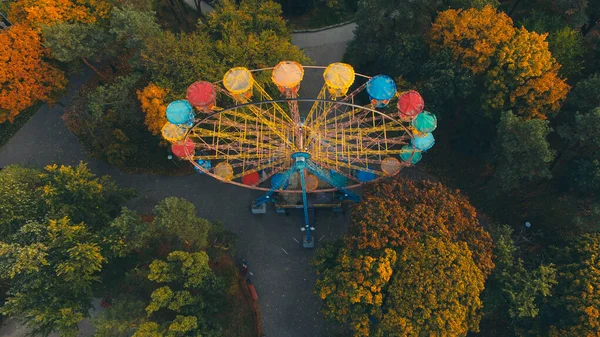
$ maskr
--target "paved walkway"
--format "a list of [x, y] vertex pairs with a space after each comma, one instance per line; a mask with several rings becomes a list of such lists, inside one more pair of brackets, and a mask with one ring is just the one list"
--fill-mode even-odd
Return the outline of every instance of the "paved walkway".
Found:
[[[61, 119], [63, 108], [57, 104], [51, 108], [44, 104], [38, 112], [0, 151], [0, 167], [13, 164], [41, 167], [54, 163], [72, 165], [84, 160], [97, 175], [110, 174], [122, 187], [134, 187], [140, 196], [130, 202], [128, 206], [141, 212], [148, 212], [161, 200], [169, 196], [183, 197], [194, 203], [201, 217], [222, 222], [229, 229], [241, 236], [236, 255], [247, 259], [259, 297], [259, 303], [262, 314], [264, 335], [270, 337], [286, 337], [323, 336], [327, 335], [325, 324], [319, 310], [320, 301], [313, 293], [315, 277], [308, 263], [315, 251], [303, 249], [297, 241], [301, 241], [301, 212], [283, 216], [277, 215], [273, 212], [259, 216], [252, 216], [248, 206], [259, 194], [253, 191], [219, 182], [206, 176], [194, 175], [175, 177], [127, 174], [89, 157], [77, 140], [68, 130]], [[293, 40], [303, 47], [316, 64], [325, 65], [342, 59], [353, 26], [347, 25], [335, 29], [341, 40], [335, 40], [335, 34], [313, 33], [302, 33], [300, 37], [294, 35]], [[328, 240], [340, 236], [345, 230], [346, 219], [343, 215], [325, 211], [316, 214], [316, 239]], [[68, 93], [61, 102], [66, 105], [77, 90], [90, 77], [89, 73], [71, 78]], [[7, 325], [0, 329], [0, 337], [25, 337], [25, 331], [10, 320]], [[319, 75], [305, 78], [301, 93], [307, 95], [321, 87], [322, 81]], [[91, 328], [88, 323], [83, 323], [81, 336], [90, 336]]]

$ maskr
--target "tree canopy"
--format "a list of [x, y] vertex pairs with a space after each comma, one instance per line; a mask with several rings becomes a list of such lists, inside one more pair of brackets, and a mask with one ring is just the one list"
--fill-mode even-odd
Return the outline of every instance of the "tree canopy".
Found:
[[323, 312], [327, 318], [347, 325], [355, 336], [419, 336], [425, 334], [438, 334], [446, 329], [449, 336], [462, 336], [468, 331], [478, 331], [478, 324], [481, 317], [479, 296], [483, 289], [483, 282], [494, 267], [492, 260], [490, 236], [480, 226], [474, 209], [463, 196], [437, 183], [396, 178], [385, 182], [376, 183], [365, 189], [362, 200], [353, 210], [349, 232], [342, 241], [328, 245], [318, 250], [313, 263], [319, 277], [315, 290], [323, 301]]
[[62, 72], [47, 62], [44, 58], [48, 53], [41, 43], [40, 37], [36, 31], [25, 25], [17, 23], [8, 28], [0, 31], [0, 87], [0, 123], [7, 121], [12, 122], [17, 115], [23, 110], [41, 101], [47, 101], [52, 102], [56, 99], [53, 94], [63, 89], [66, 84], [66, 80]]

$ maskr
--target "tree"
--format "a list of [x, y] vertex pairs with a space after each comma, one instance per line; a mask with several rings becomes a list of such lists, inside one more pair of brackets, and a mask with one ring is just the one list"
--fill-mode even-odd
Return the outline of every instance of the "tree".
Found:
[[[282, 60], [296, 61], [305, 65], [309, 60], [298, 47], [291, 45], [291, 33], [281, 15], [281, 6], [273, 1], [251, 0], [241, 0], [237, 6], [233, 0], [223, 0], [216, 6], [215, 10], [208, 15], [206, 25], [201, 25], [199, 29], [206, 29], [215, 44], [216, 51], [223, 65], [228, 68], [243, 66], [252, 69], [256, 69], [274, 66]], [[262, 80], [270, 79], [267, 74], [263, 74], [268, 78]]]
[[62, 72], [44, 61], [46, 50], [42, 47], [39, 35], [33, 30], [22, 24], [14, 24], [11, 28], [0, 31], [0, 70], [0, 123], [7, 121], [12, 122], [21, 111], [41, 101], [54, 102], [55, 93], [65, 88], [66, 80]]
[[0, 172], [0, 237], [5, 238], [15, 234], [22, 225], [29, 221], [37, 221], [42, 219], [43, 215], [43, 207], [36, 189], [41, 185], [41, 181], [38, 170], [24, 168], [16, 165], [12, 165], [3, 168]]
[[[440, 184], [427, 181], [413, 181], [403, 178], [397, 178], [386, 182], [373, 184], [365, 189], [362, 201], [353, 210], [349, 232], [342, 241], [327, 245], [318, 251], [312, 262], [319, 276], [315, 291], [323, 300], [323, 312], [327, 318], [347, 325], [356, 336], [409, 336], [423, 334], [435, 334], [446, 327], [436, 327], [446, 312], [455, 311], [445, 317], [453, 324], [451, 335], [461, 335], [468, 330], [476, 331], [480, 315], [477, 311], [481, 305], [476, 299], [483, 288], [483, 282], [494, 267], [491, 254], [492, 244], [488, 233], [479, 226], [475, 210], [463, 196], [446, 188]], [[431, 293], [424, 298], [417, 298], [421, 292], [412, 290], [416, 297], [410, 297], [400, 289], [411, 283], [423, 286], [427, 284]], [[440, 276], [440, 270], [454, 263], [457, 280], [451, 275], [438, 282], [432, 279]], [[432, 246], [438, 247], [438, 253], [448, 259], [436, 261]], [[433, 292], [441, 295], [437, 308], [432, 297]], [[423, 303], [431, 303], [432, 310], [421, 310]], [[469, 279], [472, 283], [459, 283], [458, 279]], [[422, 263], [423, 271], [416, 267]]]
[[145, 115], [145, 123], [149, 131], [154, 135], [159, 135], [163, 126], [167, 123], [166, 114], [166, 110], [167, 106], [166, 101], [168, 90], [162, 88], [150, 82], [143, 90], [137, 90], [138, 101], [140, 101], [142, 110]]
[[505, 110], [514, 109], [517, 115], [529, 118], [539, 118], [544, 119], [548, 115], [558, 110], [566, 97], [570, 87], [566, 84], [564, 79], [558, 78], [558, 71], [560, 67], [552, 56], [545, 41], [545, 35], [540, 35], [534, 32], [529, 32], [522, 27], [508, 43], [499, 47], [496, 58], [496, 65], [490, 69], [486, 76], [487, 99], [484, 106], [493, 110]]
[[221, 80], [226, 70], [216, 53], [211, 41], [206, 32], [198, 31], [174, 34], [168, 31], [163, 31], [156, 39], [152, 39], [147, 42], [141, 54], [143, 65], [154, 83], [159, 87], [167, 89], [174, 97], [184, 97], [189, 85], [199, 80], [214, 81]]
[[[106, 160], [111, 164], [121, 166], [134, 165], [137, 158], [149, 156], [149, 152], [156, 153], [155, 143], [148, 144], [149, 138], [154, 140], [145, 129], [143, 125], [143, 115], [135, 95], [136, 90], [140, 86], [141, 74], [133, 72], [127, 75], [118, 77], [110, 84], [99, 86], [87, 94], [80, 104], [73, 105], [66, 112], [67, 125], [72, 132], [79, 137], [80, 141], [89, 148], [92, 155]], [[148, 148], [152, 148], [151, 152]]]
[[600, 315], [600, 296], [597, 290], [600, 285], [600, 265], [596, 255], [600, 249], [600, 234], [586, 234], [572, 240], [564, 247], [557, 250], [555, 260], [558, 271], [558, 285], [549, 307], [545, 313], [546, 320], [549, 324], [549, 335], [554, 337], [563, 336], [567, 337], [584, 336], [597, 336], [600, 331], [600, 323], [598, 319]]
[[586, 113], [596, 108], [600, 107], [600, 74], [599, 73], [592, 75], [588, 78], [578, 82], [569, 93], [563, 109], [569, 113], [573, 113], [577, 112]]
[[497, 328], [497, 323], [507, 321], [511, 323], [506, 327], [514, 333], [519, 330], [523, 330], [538, 316], [544, 300], [552, 295], [552, 290], [556, 284], [556, 268], [552, 263], [546, 264], [541, 264], [536, 268], [531, 270], [526, 268], [513, 238], [513, 230], [507, 225], [493, 225], [490, 230], [494, 243], [494, 262], [496, 267], [488, 280], [483, 296], [484, 309], [485, 313], [484, 322]]
[[101, 77], [105, 79], [107, 78], [89, 62], [88, 58], [97, 56], [100, 50], [110, 49], [108, 45], [111, 37], [104, 28], [96, 24], [85, 24], [78, 22], [73, 23], [62, 23], [46, 26], [42, 30], [44, 38], [44, 46], [49, 49], [52, 57], [62, 62], [69, 63], [74, 61], [80, 59]]
[[450, 50], [454, 59], [476, 74], [481, 74], [484, 80], [484, 107], [490, 112], [513, 109], [517, 115], [529, 118], [545, 118], [549, 114], [557, 111], [568, 93], [569, 86], [557, 76], [560, 66], [552, 56], [545, 41], [545, 36], [523, 29], [515, 30], [509, 17], [502, 13], [498, 13], [489, 5], [481, 10], [471, 9], [464, 11], [449, 10], [441, 13], [435, 21], [429, 34], [429, 44], [434, 51], [445, 49]]
[[117, 214], [122, 204], [134, 195], [131, 190], [118, 188], [114, 182], [107, 176], [99, 178], [89, 171], [85, 164], [81, 163], [76, 167], [51, 165], [46, 167], [43, 171], [15, 166], [9, 166], [0, 171], [0, 237], [8, 237], [28, 222], [45, 222], [49, 219], [56, 219], [67, 217], [77, 223], [84, 222], [89, 226], [96, 228], [106, 225]]
[[20, 0], [11, 4], [9, 14], [9, 18], [14, 22], [18, 22], [33, 27], [39, 28], [45, 25], [47, 26], [59, 23], [71, 23], [78, 22], [87, 24], [91, 24], [95, 23], [99, 20], [107, 17], [111, 9], [112, 5], [110, 0]]
[[479, 297], [484, 288], [484, 275], [474, 262], [470, 251], [465, 242], [453, 243], [445, 240], [427, 236], [423, 241], [407, 247], [398, 259], [388, 291], [388, 295], [384, 302], [384, 314], [378, 331], [380, 336], [421, 336], [426, 335], [449, 336], [465, 336], [468, 331], [478, 332], [482, 305]]
[[196, 208], [192, 203], [181, 198], [170, 197], [165, 199], [156, 206], [154, 210], [156, 216], [155, 223], [158, 228], [166, 231], [178, 238], [180, 242], [185, 243], [186, 246], [193, 247], [197, 249], [205, 248], [207, 245], [207, 237], [212, 225], [208, 220], [196, 217]]
[[2, 313], [22, 318], [31, 330], [32, 334], [47, 336], [54, 331], [58, 332], [63, 336], [76, 336], [78, 331], [77, 323], [87, 316], [93, 297], [92, 286], [98, 281], [104, 258], [98, 245], [83, 223], [75, 225], [66, 217], [58, 220], [50, 220], [48, 224], [29, 223], [21, 227], [17, 233], [6, 242], [0, 242], [0, 276], [9, 281], [8, 299], [1, 309]]
[[129, 297], [122, 297], [115, 300], [116, 305], [109, 307], [95, 320], [100, 336], [106, 335], [115, 336], [130, 336], [133, 329], [133, 336], [153, 336], [216, 335], [219, 328], [215, 315], [223, 310], [225, 285], [222, 280], [213, 273], [208, 264], [209, 258], [205, 252], [196, 252], [172, 251], [165, 260], [154, 260], [149, 266], [147, 277], [148, 285], [138, 289], [151, 301], [145, 303], [145, 311], [141, 302], [126, 302]]
[[534, 31], [540, 34], [548, 33], [548, 46], [553, 56], [561, 66], [558, 73], [562, 76], [569, 78], [580, 73], [583, 68], [583, 58], [585, 51], [585, 42], [582, 35], [577, 31], [569, 26], [565, 26], [561, 18], [557, 15], [539, 11], [534, 11], [520, 22], [529, 31]]
[[312, 263], [316, 268], [319, 278], [317, 282], [315, 291], [323, 301], [322, 311], [326, 318], [347, 324], [352, 327], [355, 336], [369, 336], [372, 329], [371, 322], [371, 317], [382, 318], [382, 307], [386, 289], [393, 272], [393, 267], [396, 262], [396, 252], [391, 249], [386, 249], [374, 256], [364, 252], [357, 252], [334, 245], [329, 245], [317, 251], [317, 255]]
[[161, 32], [160, 26], [156, 21], [156, 17], [154, 12], [146, 11], [142, 11], [128, 7], [124, 8], [114, 7], [111, 12], [110, 23], [110, 27], [109, 31], [115, 38], [116, 45], [129, 51], [134, 51], [134, 57], [129, 61], [136, 65], [140, 64], [139, 55], [148, 41], [157, 38]]
[[372, 184], [365, 188], [361, 202], [353, 209], [351, 223], [346, 241], [350, 246], [360, 249], [380, 250], [386, 248], [396, 249], [402, 247], [409, 246], [414, 242], [419, 241], [423, 235], [436, 235], [454, 242], [463, 241], [467, 243], [475, 261], [486, 277], [493, 268], [490, 236], [480, 225], [474, 208], [464, 196], [457, 191], [452, 191], [441, 184], [428, 181], [414, 181], [404, 178], [397, 178], [388, 182]]
[[497, 141], [496, 150], [497, 154], [496, 175], [499, 181], [501, 188], [507, 191], [518, 187], [520, 183], [528, 181], [534, 182], [551, 177], [549, 166], [554, 157], [554, 153], [551, 149], [546, 137], [551, 131], [547, 121], [533, 119], [529, 120], [525, 120], [516, 116], [509, 111], [502, 114], [501, 120], [497, 128]]
[[90, 171], [85, 163], [81, 163], [77, 166], [51, 165], [46, 167], [41, 177], [44, 186], [40, 188], [43, 200], [47, 208], [47, 212], [51, 218], [67, 217], [76, 223], [85, 222], [89, 227], [99, 228], [106, 225], [118, 212], [122, 204], [134, 195], [133, 191], [119, 188], [110, 177], [104, 176], [99, 178]]
[[499, 48], [510, 41], [516, 33], [511, 19], [506, 14], [497, 12], [492, 6], [487, 6], [480, 10], [475, 8], [464, 10], [448, 10], [441, 12], [433, 24], [428, 34], [428, 43], [434, 52], [446, 48], [450, 50], [453, 57], [466, 68], [471, 70], [475, 74], [485, 73], [490, 67]]
[[438, 12], [450, 8], [468, 8], [472, 7], [481, 8], [487, 4], [496, 5], [497, 0], [436, 0], [414, 1], [374, 0], [359, 1], [355, 18], [358, 26], [355, 32], [355, 39], [349, 44], [346, 56], [347, 60], [363, 73], [384, 73], [393, 77], [401, 76], [413, 81], [411, 77], [418, 74], [419, 66], [427, 59], [419, 53], [424, 51], [423, 44], [417, 42], [434, 20]]

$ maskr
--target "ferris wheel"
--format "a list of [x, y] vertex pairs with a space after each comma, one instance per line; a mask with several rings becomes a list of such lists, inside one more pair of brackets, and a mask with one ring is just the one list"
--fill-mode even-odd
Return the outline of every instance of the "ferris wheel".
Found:
[[[200, 81], [190, 85], [185, 99], [177, 100], [169, 104], [166, 111], [168, 122], [162, 129], [162, 136], [170, 142], [173, 154], [190, 162], [197, 171], [224, 182], [266, 192], [252, 204], [253, 213], [264, 213], [266, 204], [275, 200], [275, 194], [295, 194], [301, 198], [304, 215], [304, 247], [314, 246], [313, 229], [309, 215], [310, 203], [308, 194], [331, 192], [336, 193], [340, 200], [360, 201], [351, 189], [365, 183], [397, 174], [403, 167], [415, 164], [422, 158], [422, 154], [434, 145], [433, 132], [437, 125], [436, 116], [424, 110], [424, 102], [419, 93], [413, 90], [398, 93], [394, 81], [385, 74], [371, 77], [355, 73], [350, 64], [334, 63], [327, 66], [304, 66], [294, 61], [284, 61], [271, 68], [252, 70], [241, 67], [232, 68], [224, 74], [223, 80], [215, 83]], [[323, 85], [316, 97], [299, 97], [299, 89], [306, 71], [322, 73]], [[361, 96], [368, 96], [369, 104], [360, 104]], [[388, 105], [393, 102], [398, 109], [389, 109]]]

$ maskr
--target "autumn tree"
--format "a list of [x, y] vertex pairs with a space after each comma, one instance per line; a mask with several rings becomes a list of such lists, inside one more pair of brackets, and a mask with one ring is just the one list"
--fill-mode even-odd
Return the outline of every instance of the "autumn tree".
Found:
[[517, 115], [529, 118], [538, 118], [543, 119], [548, 115], [558, 110], [566, 97], [570, 87], [558, 75], [559, 65], [552, 56], [545, 40], [546, 35], [540, 35], [534, 32], [529, 32], [521, 27], [507, 44], [500, 46], [495, 57], [496, 65], [490, 69], [486, 76], [487, 99], [484, 106], [494, 110], [502, 110], [513, 109]]
[[347, 248], [329, 244], [318, 250], [315, 258], [312, 262], [319, 276], [316, 286], [316, 293], [323, 301], [322, 311], [326, 318], [349, 325], [357, 336], [369, 336], [372, 329], [371, 317], [382, 318], [382, 307], [388, 285], [397, 259], [395, 250], [386, 249], [376, 254], [370, 254], [363, 251], [357, 252]]
[[478, 332], [482, 305], [479, 297], [484, 288], [484, 275], [474, 262], [470, 251], [465, 242], [454, 243], [433, 237], [425, 237], [423, 241], [407, 247], [399, 257], [388, 290], [388, 295], [384, 302], [384, 312], [377, 335], [386, 336], [421, 336], [426, 335], [449, 336], [465, 336], [469, 331]]
[[554, 260], [558, 270], [557, 287], [548, 310], [544, 312], [546, 320], [549, 324], [549, 336], [555, 337], [562, 336], [568, 337], [583, 336], [597, 336], [600, 332], [600, 296], [597, 290], [600, 286], [600, 264], [597, 258], [597, 254], [600, 249], [600, 234], [586, 234], [570, 241], [567, 246], [559, 249]]
[[[342, 241], [327, 245], [318, 251], [312, 262], [319, 276], [315, 291], [323, 299], [323, 312], [327, 318], [344, 324], [350, 328], [355, 336], [409, 336], [430, 333], [446, 329], [454, 336], [464, 335], [469, 330], [476, 331], [480, 317], [478, 297], [483, 287], [483, 282], [493, 268], [490, 235], [480, 227], [475, 210], [464, 197], [437, 183], [397, 178], [386, 182], [373, 184], [365, 189], [362, 201], [353, 210], [349, 232]], [[409, 284], [423, 287], [427, 284], [432, 294], [426, 295], [421, 291], [414, 291]], [[454, 274], [439, 278], [440, 271], [455, 264]], [[471, 280], [467, 284], [454, 281], [454, 277]], [[437, 322], [449, 322], [453, 328], [446, 327]], [[402, 291], [406, 289], [412, 289], [413, 296]], [[448, 259], [436, 261], [437, 254]], [[430, 295], [436, 293], [441, 295], [435, 300]], [[422, 310], [424, 305], [431, 308]], [[415, 268], [422, 263], [422, 268]]]
[[422, 41], [422, 37], [440, 11], [450, 8], [481, 8], [487, 4], [496, 5], [497, 0], [434, 0], [412, 1], [378, 0], [358, 1], [357, 12], [355, 18], [358, 26], [355, 32], [355, 38], [349, 45], [345, 58], [361, 72], [371, 74], [384, 73], [393, 77], [401, 76], [411, 81], [416, 80], [421, 64], [427, 59], [426, 46]]
[[112, 6], [111, 1], [107, 0], [20, 0], [11, 4], [9, 14], [9, 18], [14, 22], [18, 22], [33, 27], [49, 26], [54, 24], [79, 22], [86, 24], [91, 24], [95, 23], [99, 20], [107, 17]]
[[166, 102], [166, 98], [168, 91], [150, 82], [143, 90], [137, 90], [138, 101], [140, 101], [142, 110], [145, 115], [145, 124], [150, 132], [155, 135], [159, 135], [163, 126], [167, 123], [166, 114], [167, 103]]
[[7, 121], [12, 122], [21, 111], [41, 101], [52, 103], [55, 99], [55, 93], [65, 88], [66, 80], [62, 72], [45, 61], [46, 50], [42, 47], [39, 35], [33, 30], [22, 24], [16, 24], [7, 29], [0, 31], [0, 89], [0, 123]]
[[481, 10], [473, 9], [462, 11], [450, 10], [440, 13], [429, 33], [429, 44], [433, 50], [448, 49], [452, 54], [454, 59], [476, 74], [480, 74], [485, 88], [483, 106], [489, 111], [495, 112], [512, 109], [517, 115], [529, 118], [543, 118], [557, 111], [567, 95], [569, 87], [557, 74], [560, 66], [552, 56], [545, 40], [546, 35], [540, 35], [522, 28], [517, 30], [513, 27], [511, 18], [502, 13], [498, 13], [492, 8], [488, 6]]
[[54, 331], [58, 332], [63, 336], [75, 337], [78, 332], [77, 324], [87, 316], [93, 297], [93, 288], [99, 279], [99, 273], [105, 260], [101, 253], [101, 249], [83, 223], [75, 224], [66, 217], [58, 220], [49, 220], [48, 224], [32, 222], [21, 227], [16, 234], [0, 241], [0, 277], [9, 283], [8, 298], [0, 309], [3, 314], [18, 317], [31, 329], [31, 333], [47, 336]]
[[449, 49], [454, 59], [459, 61], [465, 68], [469, 69], [475, 74], [485, 73], [490, 67], [499, 48], [513, 38], [515, 31], [512, 21], [506, 14], [497, 12], [492, 6], [487, 6], [480, 10], [475, 8], [464, 10], [447, 10], [440, 13], [428, 33], [428, 42], [433, 51], [439, 51], [444, 48]]
[[347, 243], [358, 249], [370, 249], [377, 250], [387, 248], [395, 249], [409, 245], [425, 235], [434, 234], [454, 242], [463, 241], [467, 243], [476, 263], [486, 276], [490, 273], [493, 268], [490, 236], [481, 226], [477, 218], [476, 210], [460, 192], [450, 190], [442, 184], [424, 180], [414, 181], [400, 177], [393, 180], [370, 185], [365, 188], [361, 202], [353, 210], [349, 234], [346, 238]]

